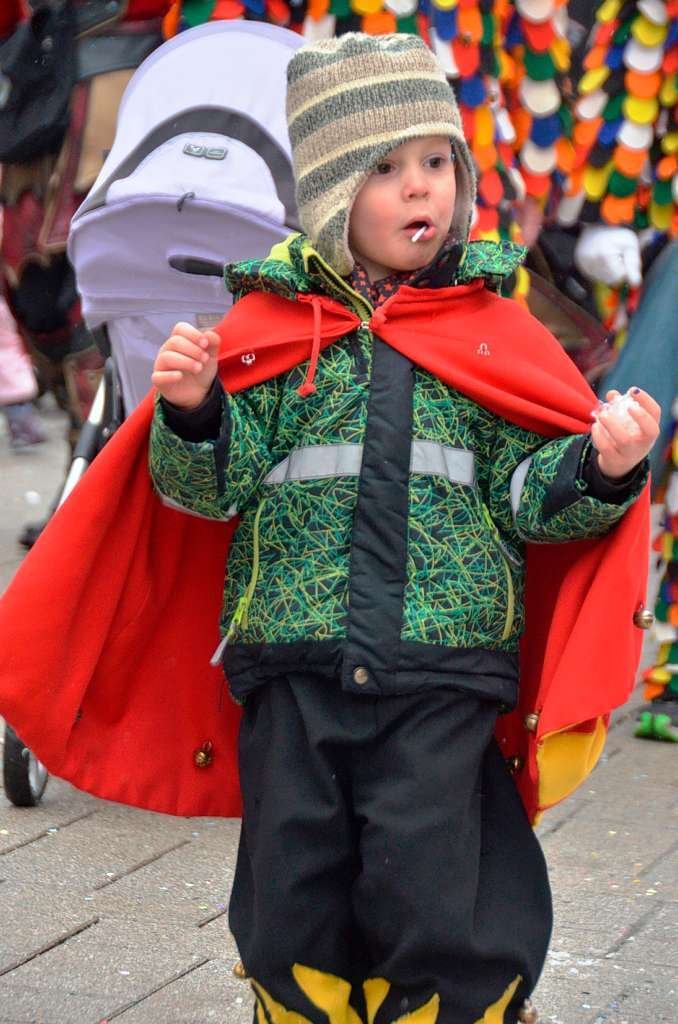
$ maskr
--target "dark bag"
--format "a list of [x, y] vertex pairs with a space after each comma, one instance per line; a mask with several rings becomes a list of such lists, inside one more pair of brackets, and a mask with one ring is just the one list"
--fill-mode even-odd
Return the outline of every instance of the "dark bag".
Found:
[[69, 103], [76, 76], [75, 23], [70, 0], [56, 6], [40, 5], [28, 20], [20, 24], [11, 36], [0, 42], [0, 163], [22, 163], [59, 149], [69, 123]]

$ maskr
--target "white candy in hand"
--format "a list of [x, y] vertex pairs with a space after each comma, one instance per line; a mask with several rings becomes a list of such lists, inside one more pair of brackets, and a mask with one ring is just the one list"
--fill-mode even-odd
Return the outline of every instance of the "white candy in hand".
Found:
[[633, 437], [639, 436], [641, 432], [637, 423], [629, 413], [631, 409], [638, 410], [642, 408], [629, 392], [623, 395], [617, 395], [610, 403], [600, 403], [599, 407], [599, 411], [605, 410], [616, 418], [619, 424]]

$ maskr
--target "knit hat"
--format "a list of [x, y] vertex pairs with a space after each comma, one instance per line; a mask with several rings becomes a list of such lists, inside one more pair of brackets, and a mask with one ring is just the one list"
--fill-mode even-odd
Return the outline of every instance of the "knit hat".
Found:
[[420, 37], [401, 33], [378, 36], [350, 32], [337, 38], [324, 39], [300, 48], [288, 64], [287, 118], [293, 158], [300, 225], [322, 257], [343, 277], [351, 272], [354, 262], [348, 243], [349, 218], [354, 199], [368, 175], [391, 150], [412, 139], [433, 136], [449, 136], [456, 152], [457, 193], [451, 232], [457, 240], [467, 241], [475, 197], [475, 170], [464, 136], [455, 96], [439, 63]]

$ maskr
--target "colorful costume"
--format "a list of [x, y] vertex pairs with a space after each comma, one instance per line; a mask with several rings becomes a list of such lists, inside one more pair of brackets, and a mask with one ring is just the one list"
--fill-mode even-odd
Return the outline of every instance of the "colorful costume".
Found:
[[[596, 13], [597, 25], [584, 60], [584, 73], [579, 81], [573, 135], [575, 158], [558, 210], [558, 221], [565, 226], [581, 222], [626, 226], [638, 231], [650, 228], [673, 237], [678, 229], [678, 6], [674, 1], [654, 0], [644, 3], [605, 0]], [[624, 345], [627, 317], [637, 308], [638, 292], [599, 285], [597, 299], [604, 323], [617, 333], [617, 346]]]

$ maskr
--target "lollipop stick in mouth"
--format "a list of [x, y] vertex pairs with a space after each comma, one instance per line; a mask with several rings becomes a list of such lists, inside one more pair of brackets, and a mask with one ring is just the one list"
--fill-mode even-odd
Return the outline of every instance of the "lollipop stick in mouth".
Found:
[[416, 243], [420, 239], [423, 234], [427, 229], [428, 225], [424, 224], [415, 233], [411, 238], [412, 243]]

